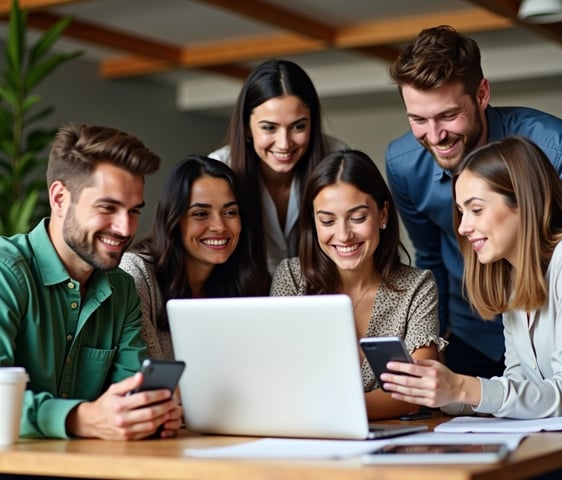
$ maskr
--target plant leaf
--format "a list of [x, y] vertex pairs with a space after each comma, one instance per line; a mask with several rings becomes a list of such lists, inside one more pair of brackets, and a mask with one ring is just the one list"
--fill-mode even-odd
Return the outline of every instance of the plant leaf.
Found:
[[0, 97], [4, 100], [14, 109], [17, 104], [18, 100], [16, 95], [15, 94], [11, 89], [7, 89], [2, 86], [0, 86]]
[[32, 68], [28, 70], [25, 80], [25, 91], [29, 92], [49, 74], [61, 64], [82, 54], [81, 50], [80, 52], [55, 54], [44, 61], [36, 65]]
[[7, 234], [12, 234], [20, 232], [25, 232], [29, 231], [33, 213], [39, 194], [37, 190], [26, 192], [26, 197], [21, 200], [16, 200], [12, 205], [8, 214], [8, 221], [6, 227], [12, 231]]
[[[33, 115], [26, 118], [25, 122], [27, 126], [31, 125], [31, 124], [43, 119], [48, 116], [52, 113], [54, 112], [54, 107], [50, 106], [47, 106], [35, 113]], [[55, 132], [56, 130], [52, 131]]]
[[35, 105], [40, 101], [41, 97], [38, 95], [30, 95], [23, 99], [22, 107], [21, 105], [21, 111], [24, 115]]
[[50, 49], [63, 32], [73, 20], [71, 17], [65, 17], [48, 30], [36, 43], [30, 51], [28, 59], [28, 66], [33, 67]]
[[20, 9], [17, 0], [12, 0], [8, 29], [8, 40], [6, 54], [8, 65], [15, 71], [19, 72], [21, 69], [24, 52], [25, 40], [24, 42], [26, 27], [26, 12]]
[[51, 144], [52, 141], [56, 132], [56, 129], [37, 129], [32, 131], [27, 135], [26, 142], [26, 148], [32, 151], [36, 152], [40, 151], [44, 149]]

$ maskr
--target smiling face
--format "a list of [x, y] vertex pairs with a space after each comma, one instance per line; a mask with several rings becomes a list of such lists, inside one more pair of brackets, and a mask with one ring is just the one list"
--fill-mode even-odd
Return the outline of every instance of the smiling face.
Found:
[[456, 204], [462, 216], [458, 229], [459, 234], [466, 237], [471, 244], [480, 262], [486, 264], [505, 259], [514, 267], [516, 258], [515, 253], [517, 236], [520, 225], [519, 209], [508, 206], [505, 196], [491, 190], [486, 181], [466, 169], [459, 176], [455, 186]]
[[487, 134], [485, 127], [485, 116], [484, 112], [489, 100], [489, 87], [487, 81], [483, 80], [476, 96], [477, 100], [465, 93], [462, 85], [457, 83], [430, 90], [418, 90], [408, 85], [403, 85], [402, 94], [412, 132], [415, 137], [425, 148], [431, 152], [437, 162], [442, 168], [452, 170], [464, 156], [485, 141]]
[[303, 156], [307, 150], [309, 145], [311, 128], [310, 123], [310, 112], [308, 108], [297, 96], [290, 96], [274, 97], [253, 109], [249, 122], [249, 127], [254, 149], [262, 162], [262, 166], [278, 173], [287, 173], [292, 172], [296, 164]]
[[[65, 202], [67, 206], [62, 221], [62, 236], [65, 245], [57, 245], [57, 251], [70, 272], [76, 264], [75, 259], [77, 255], [91, 269], [110, 270], [118, 266], [122, 255], [131, 242], [137, 230], [139, 215], [144, 204], [143, 200], [144, 182], [143, 177], [132, 174], [123, 169], [108, 163], [99, 163], [92, 174], [92, 181], [82, 189], [77, 199]], [[58, 180], [51, 189], [60, 198], [71, 198], [70, 192]]]
[[335, 264], [340, 271], [351, 270], [355, 271], [364, 268], [373, 268], [373, 255], [379, 245], [381, 225], [387, 222], [388, 213], [388, 206], [379, 209], [374, 199], [351, 184], [342, 182], [325, 187], [317, 194], [313, 202], [314, 219], [319, 245], [322, 250]]
[[226, 262], [238, 245], [241, 229], [241, 222], [238, 203], [229, 184], [225, 179], [208, 176], [202, 176], [192, 183], [188, 207], [180, 223], [180, 230], [184, 246], [187, 253], [187, 269], [192, 272], [199, 269], [210, 270], [216, 265]]

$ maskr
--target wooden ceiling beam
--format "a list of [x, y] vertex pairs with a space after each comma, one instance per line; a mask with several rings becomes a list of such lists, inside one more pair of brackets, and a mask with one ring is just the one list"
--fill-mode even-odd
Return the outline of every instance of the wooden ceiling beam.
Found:
[[513, 27], [514, 21], [481, 8], [412, 16], [366, 22], [348, 26], [340, 29], [334, 43], [335, 47], [350, 48], [370, 45], [389, 44], [408, 41], [413, 38], [423, 29], [439, 25], [450, 25], [463, 32], [469, 33], [492, 30], [499, 30]]
[[541, 24], [522, 22], [517, 18], [520, 2], [516, 0], [467, 0], [471, 3], [478, 6], [510, 19], [516, 24], [543, 37], [554, 41], [562, 45], [562, 22], [547, 24]]
[[[67, 4], [83, 2], [85, 0], [19, 0], [18, 5], [19, 3], [20, 8], [27, 10], [42, 9], [59, 6]], [[0, 14], [6, 14], [10, 12], [12, 0], [0, 0]]]
[[473, 4], [477, 6], [488, 10], [497, 14], [516, 20], [519, 7], [520, 3], [520, 0], [467, 0], [468, 2]]
[[389, 45], [373, 45], [367, 46], [354, 47], [353, 51], [361, 54], [367, 56], [373, 57], [377, 59], [385, 61], [390, 63], [397, 59], [400, 53], [400, 49]]
[[[219, 65], [229, 65], [252, 60], [325, 50], [325, 43], [320, 40], [314, 40], [294, 34], [280, 34], [267, 36], [253, 37], [223, 42], [210, 43], [199, 47], [183, 47], [180, 64], [185, 68], [198, 68], [215, 67]], [[100, 64], [100, 75], [105, 78], [117, 78], [125, 76], [141, 75], [159, 72], [163, 71], [165, 66], [162, 62], [155, 61], [153, 62], [146, 58], [134, 57], [127, 57], [106, 60]]]
[[[478, 31], [511, 28], [513, 21], [479, 8], [469, 10], [455, 11], [434, 15], [421, 15], [363, 23], [341, 28], [334, 39], [334, 46], [341, 48], [348, 48], [386, 46], [411, 39], [422, 29], [439, 24], [450, 24], [467, 33]], [[330, 47], [322, 40], [315, 40], [295, 34], [285, 34], [216, 42], [192, 48], [188, 47], [183, 48], [180, 65], [185, 68], [193, 68], [227, 64], [272, 57], [326, 50]], [[124, 76], [141, 75], [163, 71], [165, 66], [160, 62], [151, 62], [145, 58], [122, 57], [103, 61], [100, 67], [100, 73], [105, 78], [116, 78]]]
[[[106, 28], [96, 24], [79, 20], [73, 20], [64, 32], [64, 36], [80, 40], [98, 45], [157, 59], [172, 63], [169, 68], [180, 63], [182, 52], [181, 47], [162, 42], [149, 39], [143, 36], [136, 35], [114, 29]], [[64, 16], [44, 11], [40, 12], [30, 12], [27, 19], [28, 25], [41, 30], [47, 30]]]
[[271, 25], [274, 25], [286, 31], [292, 31], [306, 36], [331, 42], [335, 36], [337, 32], [336, 28], [307, 16], [285, 9], [279, 7], [261, 0], [246, 0], [242, 1], [222, 0], [198, 0], [202, 3], [209, 4], [257, 21]]

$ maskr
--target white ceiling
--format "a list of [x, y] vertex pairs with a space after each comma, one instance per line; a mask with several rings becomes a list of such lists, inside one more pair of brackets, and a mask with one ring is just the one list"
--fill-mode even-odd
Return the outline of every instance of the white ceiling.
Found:
[[[162, 52], [171, 50], [182, 55], [164, 68], [135, 74], [156, 81], [172, 84], [177, 90], [178, 109], [201, 110], [226, 107], [233, 103], [244, 75], [259, 62], [272, 56], [293, 59], [308, 71], [323, 98], [338, 98], [395, 90], [386, 77], [389, 60], [379, 56], [379, 48], [390, 49], [390, 57], [422, 28], [447, 23], [467, 31], [481, 46], [486, 75], [493, 81], [524, 80], [562, 76], [562, 25], [529, 28], [513, 21], [518, 0], [463, 1], [457, 0], [232, 0], [88, 0], [19, 0], [22, 6], [40, 6], [50, 14], [71, 15], [83, 26], [102, 27], [106, 30], [93, 41], [67, 37], [58, 46], [66, 50], [80, 48], [85, 50], [84, 58], [99, 64], [100, 76], [111, 82], [119, 75], [106, 73], [108, 66], [126, 64], [130, 57], [146, 51], [143, 41], [149, 41], [161, 49], [156, 54], [151, 53], [150, 63]], [[327, 40], [314, 30], [319, 25], [337, 33], [334, 39]], [[40, 25], [42, 13], [32, 8], [29, 25]], [[294, 36], [296, 45], [284, 43], [289, 32]], [[1, 0], [0, 7], [4, 12], [9, 1]], [[100, 45], [105, 41], [114, 46]], [[225, 74], [234, 71], [235, 76]]]

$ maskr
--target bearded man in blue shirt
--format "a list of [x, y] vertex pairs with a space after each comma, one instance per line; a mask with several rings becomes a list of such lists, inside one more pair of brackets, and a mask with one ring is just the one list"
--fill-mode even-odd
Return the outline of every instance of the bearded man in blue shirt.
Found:
[[137, 372], [146, 353], [141, 331], [139, 298], [132, 278], [118, 268], [122, 254], [133, 239], [144, 202], [144, 176], [157, 170], [161, 160], [135, 137], [111, 128], [82, 125], [65, 125], [58, 131], [52, 146], [47, 171], [47, 179], [51, 216], [43, 220], [29, 233], [0, 238], [0, 365], [25, 366], [30, 379], [24, 397], [19, 436], [63, 438], [81, 437], [130, 440], [145, 438], [157, 432], [164, 438], [175, 435], [181, 424], [181, 410], [167, 389], [127, 395], [142, 383], [142, 374]]
[[494, 107], [490, 105], [490, 86], [482, 71], [479, 47], [474, 40], [461, 35], [448, 25], [424, 30], [405, 48], [390, 69], [390, 76], [397, 85], [405, 106], [411, 130], [388, 145], [386, 153], [386, 174], [396, 204], [413, 243], [417, 268], [433, 270], [439, 289], [439, 311], [441, 334], [450, 342], [444, 353], [444, 360], [448, 367], [458, 373], [489, 378], [503, 373], [504, 340], [501, 319], [485, 322], [478, 317], [467, 302], [462, 290], [463, 263], [454, 232], [452, 217], [451, 173], [464, 155], [477, 147], [510, 135], [518, 135], [530, 138], [542, 149], [562, 178], [562, 119], [534, 109], [521, 107]]

